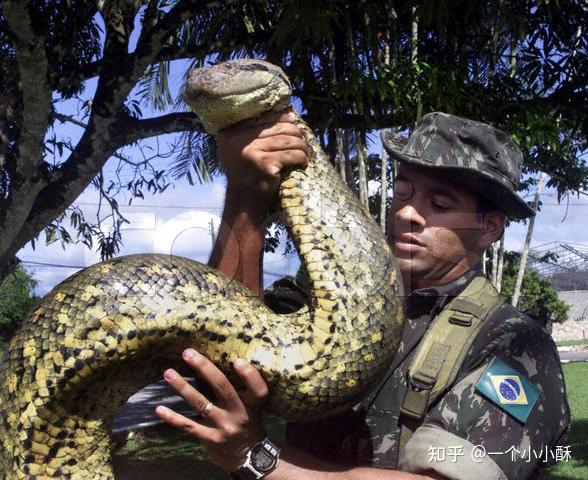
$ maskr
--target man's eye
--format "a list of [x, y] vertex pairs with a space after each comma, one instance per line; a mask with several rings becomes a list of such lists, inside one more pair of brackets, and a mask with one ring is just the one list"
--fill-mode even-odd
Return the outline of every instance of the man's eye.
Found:
[[410, 199], [412, 195], [412, 191], [410, 190], [403, 190], [397, 189], [395, 190], [394, 191], [394, 197], [399, 200], [401, 201], [405, 201]]
[[445, 211], [450, 209], [451, 208], [447, 205], [434, 201], [432, 201], [433, 208], [439, 211]]
[[398, 200], [404, 201], [408, 200], [412, 197], [413, 193], [413, 188], [411, 184], [405, 181], [401, 180], [397, 180], [394, 184], [394, 188], [393, 190], [394, 196]]

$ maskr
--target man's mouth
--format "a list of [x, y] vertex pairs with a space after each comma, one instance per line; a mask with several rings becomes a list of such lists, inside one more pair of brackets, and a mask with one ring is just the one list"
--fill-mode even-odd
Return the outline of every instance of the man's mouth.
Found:
[[393, 246], [395, 251], [399, 253], [409, 253], [413, 254], [425, 248], [424, 244], [420, 241], [414, 236], [410, 234], [400, 234], [402, 235], [395, 236]]

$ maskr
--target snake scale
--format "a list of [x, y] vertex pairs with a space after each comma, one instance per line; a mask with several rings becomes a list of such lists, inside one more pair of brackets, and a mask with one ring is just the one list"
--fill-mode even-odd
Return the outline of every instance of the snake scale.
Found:
[[[160, 378], [165, 367], [179, 368], [180, 353], [187, 345], [197, 348], [231, 377], [231, 362], [238, 357], [247, 359], [257, 366], [271, 387], [267, 410], [290, 420], [310, 420], [330, 415], [352, 405], [378, 380], [396, 352], [402, 326], [401, 288], [393, 256], [379, 227], [334, 170], [310, 130], [300, 118], [296, 120], [310, 147], [308, 167], [287, 172], [280, 183], [279, 194], [283, 218], [310, 278], [310, 304], [292, 314], [276, 315], [246, 288], [212, 268], [189, 259], [167, 255], [144, 254], [121, 257], [86, 268], [55, 287], [25, 321], [11, 341], [0, 369], [0, 465], [3, 479], [45, 478], [114, 479], [110, 461], [110, 430], [114, 414], [133, 392]], [[239, 60], [191, 71], [185, 89], [185, 98], [210, 133], [266, 111], [283, 109], [290, 104], [290, 83], [281, 69], [264, 61]]]

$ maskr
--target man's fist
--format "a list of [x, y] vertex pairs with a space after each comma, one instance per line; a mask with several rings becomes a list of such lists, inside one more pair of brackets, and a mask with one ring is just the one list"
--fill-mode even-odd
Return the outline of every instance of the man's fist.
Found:
[[302, 167], [307, 164], [308, 148], [301, 131], [294, 123], [296, 115], [292, 112], [266, 114], [258, 118], [245, 121], [237, 125], [219, 132], [217, 139], [217, 155], [222, 170], [227, 174], [228, 188], [237, 193], [245, 194], [249, 197], [256, 197], [260, 200], [269, 203], [275, 198], [281, 177], [281, 173], [285, 168]]

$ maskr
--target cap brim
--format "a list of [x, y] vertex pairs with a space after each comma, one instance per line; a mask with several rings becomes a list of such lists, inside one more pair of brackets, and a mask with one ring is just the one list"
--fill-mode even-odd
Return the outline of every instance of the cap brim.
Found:
[[488, 174], [467, 167], [440, 165], [433, 164], [422, 158], [409, 155], [393, 149], [384, 143], [383, 144], [389, 156], [402, 163], [415, 165], [420, 167], [451, 172], [459, 176], [464, 183], [464, 188], [472, 191], [486, 199], [511, 218], [516, 219], [523, 219], [531, 217], [535, 215], [535, 211], [522, 199], [504, 185], [494, 179]]

